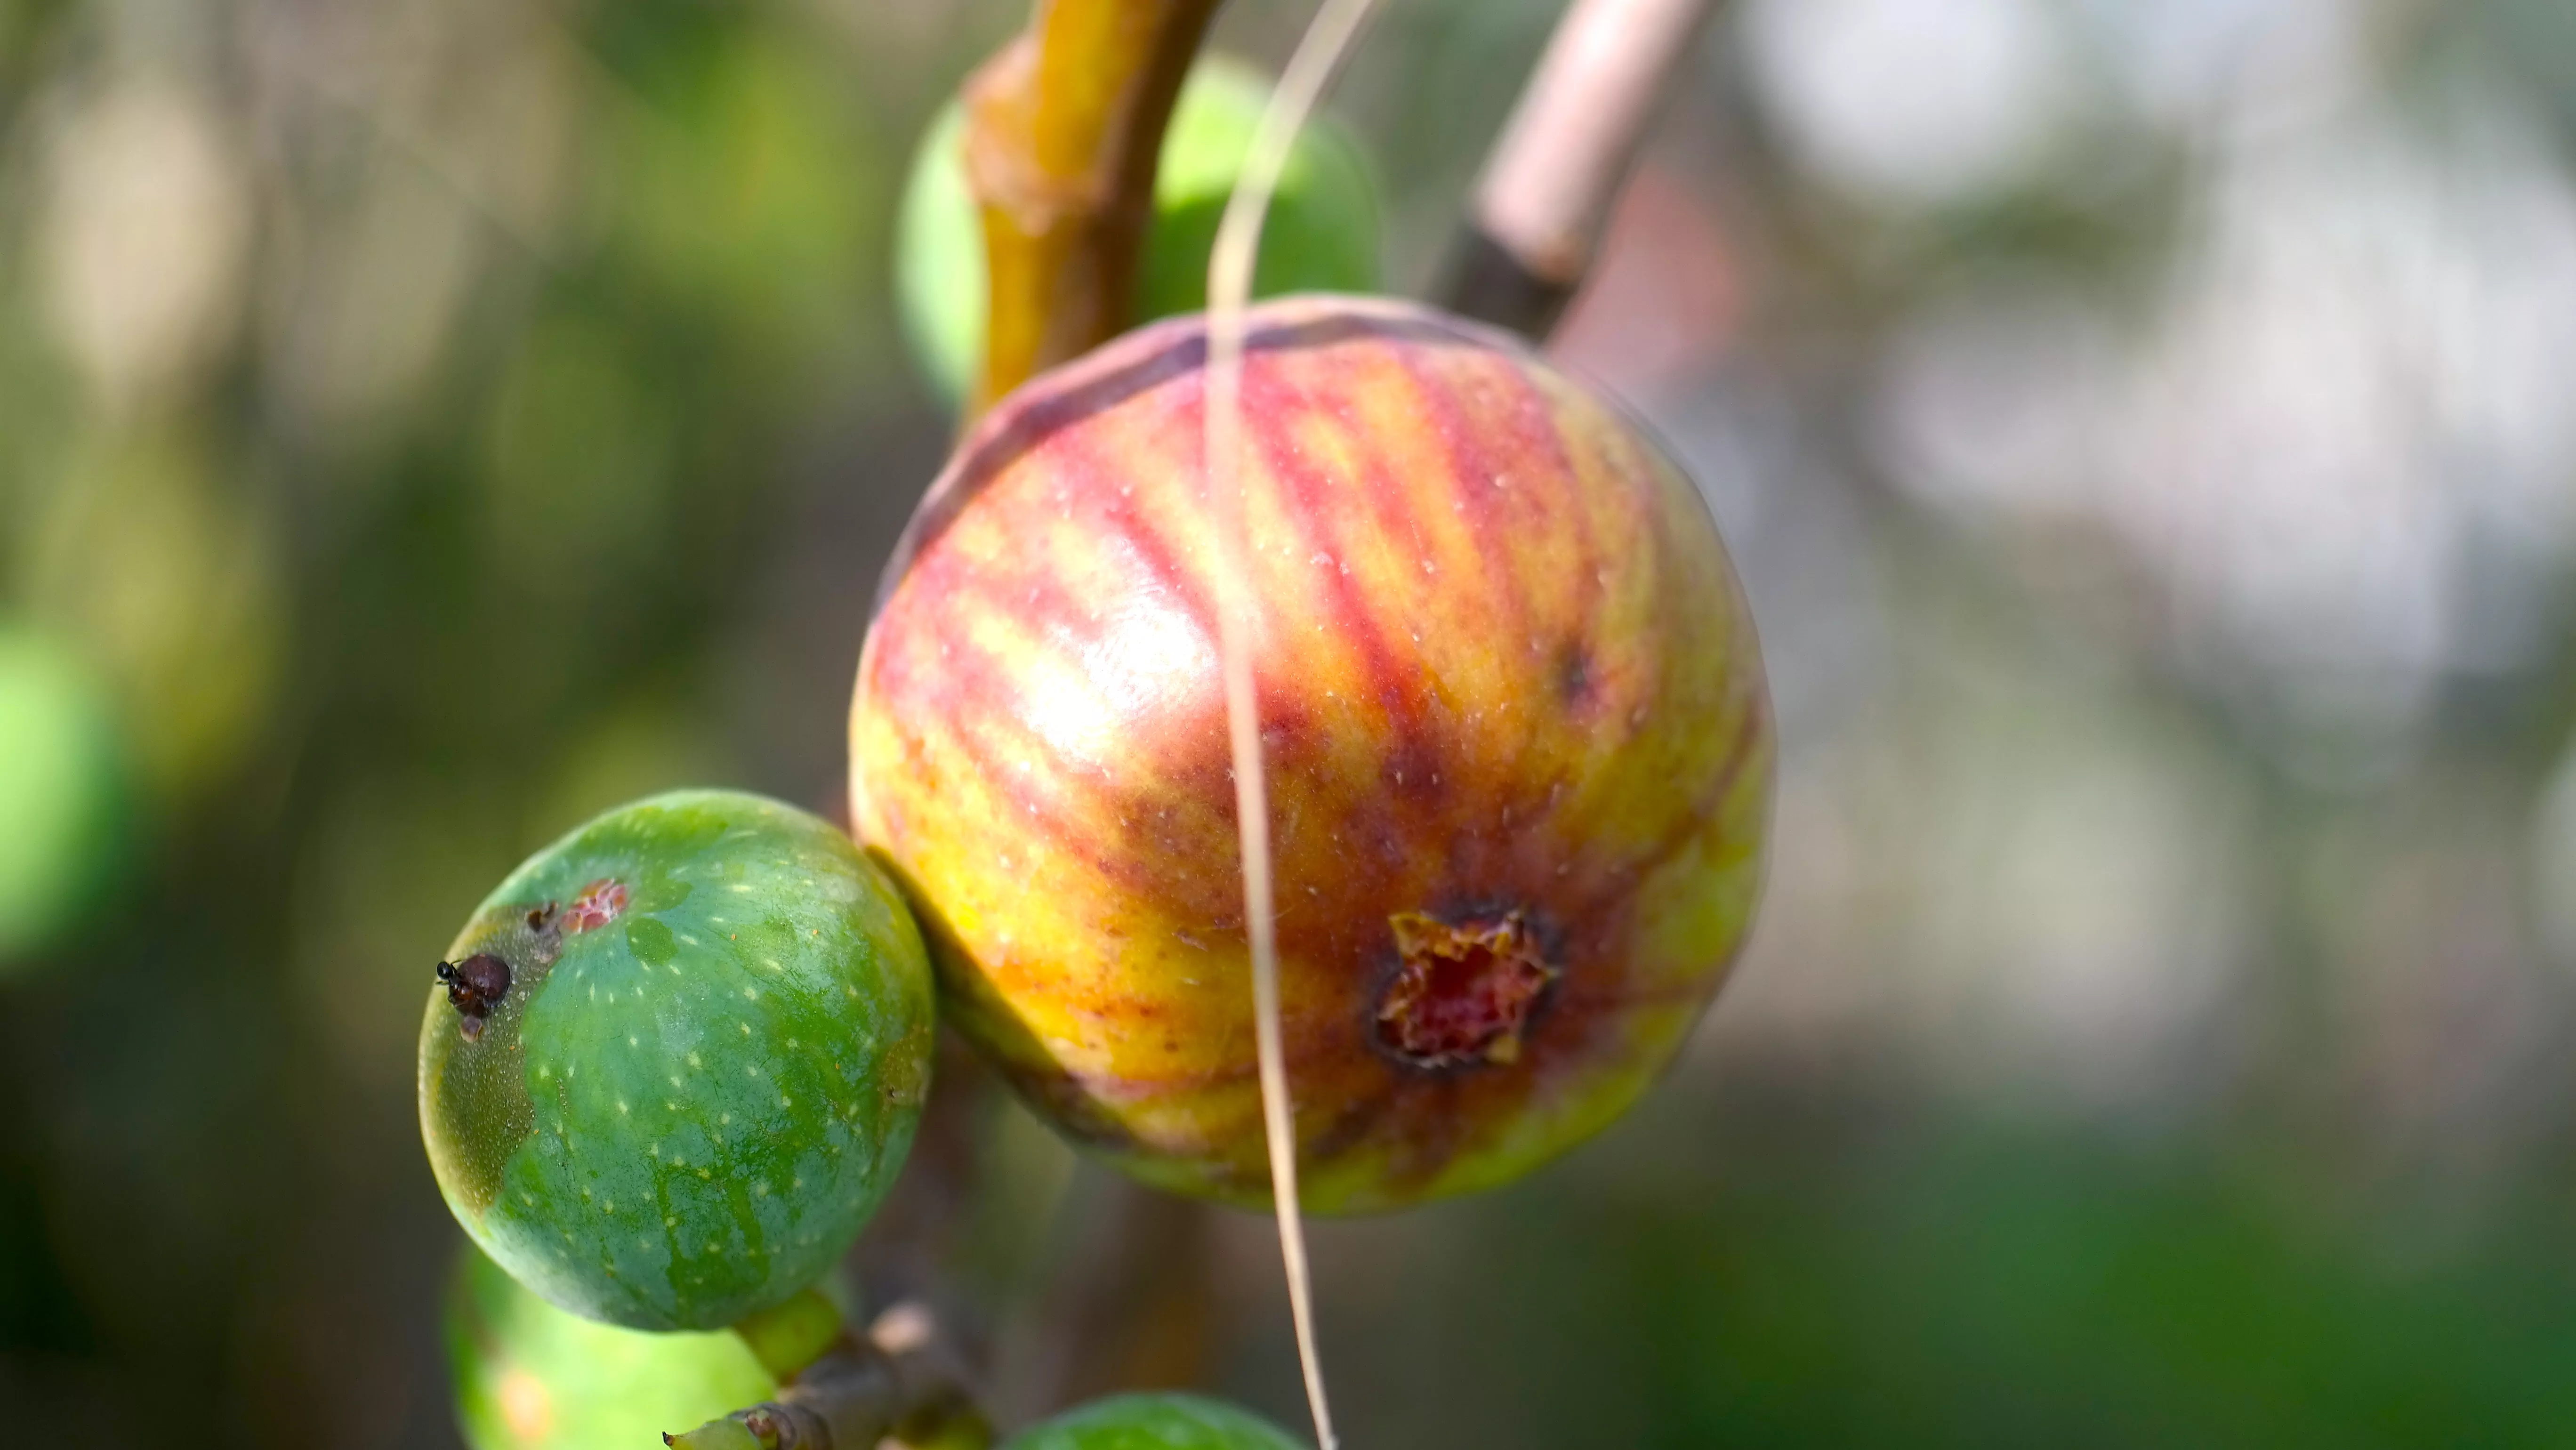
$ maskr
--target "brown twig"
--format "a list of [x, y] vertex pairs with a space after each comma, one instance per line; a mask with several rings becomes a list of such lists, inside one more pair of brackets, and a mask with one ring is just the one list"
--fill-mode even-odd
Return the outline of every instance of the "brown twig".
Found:
[[687, 1432], [663, 1437], [674, 1450], [875, 1450], [885, 1441], [950, 1450], [983, 1450], [992, 1433], [962, 1387], [961, 1378], [940, 1349], [927, 1311], [903, 1304], [879, 1317], [864, 1340], [844, 1333], [781, 1387], [778, 1396]]
[[1038, 0], [1028, 31], [985, 64], [967, 83], [966, 175], [980, 205], [986, 248], [989, 302], [985, 354], [967, 420], [1034, 373], [1083, 353], [1127, 327], [1143, 241], [1151, 218], [1153, 179], [1163, 133], [1184, 76], [1218, 0]]
[[1608, 215], [1678, 65], [1711, 5], [1710, 0], [1576, 0], [1559, 25], [1492, 154], [1437, 294], [1449, 310], [1538, 338], [1547, 334], [1584, 278]]

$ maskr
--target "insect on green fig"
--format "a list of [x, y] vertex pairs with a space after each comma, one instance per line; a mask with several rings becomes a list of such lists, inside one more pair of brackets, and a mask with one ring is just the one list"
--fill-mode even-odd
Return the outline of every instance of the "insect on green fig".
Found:
[[478, 1038], [492, 1007], [506, 995], [512, 977], [506, 961], [490, 953], [477, 953], [458, 963], [439, 962], [435, 973], [461, 1018], [459, 1029], [468, 1040]]
[[785, 1300], [826, 1273], [866, 1222], [904, 1161], [928, 1086], [934, 1020], [929, 972], [920, 936], [892, 885], [842, 833], [816, 817], [757, 796], [701, 790], [660, 796], [600, 816], [528, 860], [480, 907], [438, 967], [419, 1042], [419, 1098], [425, 1144], [445, 1200], [478, 1246], [520, 1281], [563, 1309], [611, 1324], [647, 1330], [718, 1329]]

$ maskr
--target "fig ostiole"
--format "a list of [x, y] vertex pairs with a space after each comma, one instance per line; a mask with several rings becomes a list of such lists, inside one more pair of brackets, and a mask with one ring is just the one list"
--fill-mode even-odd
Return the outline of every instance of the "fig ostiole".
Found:
[[893, 884], [839, 830], [804, 812], [757, 796], [700, 790], [659, 796], [600, 816], [528, 860], [483, 903], [438, 967], [419, 1042], [419, 1098], [424, 1141], [443, 1196], [476, 1245], [526, 1285], [565, 1310], [628, 1329], [719, 1329], [783, 1304], [820, 1278], [844, 1252], [888, 1189], [907, 1152], [928, 1087], [935, 1007], [923, 943]]
[[[1300, 296], [1252, 309], [1243, 372], [1246, 584], [1257, 611], [1255, 669], [1275, 857], [1283, 1019], [1305, 1208], [1320, 1212], [1391, 1209], [1512, 1179], [1604, 1127], [1667, 1066], [1727, 973], [1748, 929], [1764, 861], [1774, 739], [1751, 617], [1715, 525], [1692, 480], [1622, 411], [1515, 340], [1426, 309], [1385, 300]], [[850, 731], [854, 820], [911, 895], [931, 946], [951, 1019], [1065, 1135], [1151, 1183], [1234, 1203], [1268, 1202], [1232, 781], [1217, 639], [1217, 548], [1202, 470], [1204, 323], [1192, 316], [1149, 327], [1029, 383], [990, 413], [930, 490], [887, 575], [861, 662]]]

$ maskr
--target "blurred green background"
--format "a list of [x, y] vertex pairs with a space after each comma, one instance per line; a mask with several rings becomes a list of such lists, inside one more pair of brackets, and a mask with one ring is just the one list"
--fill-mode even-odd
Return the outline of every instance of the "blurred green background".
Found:
[[[1553, 1171], [1481, 1200], [1315, 1231], [1325, 1352], [1355, 1446], [2543, 1446], [2576, 1434], [2576, 8], [2542, 0], [1739, 0], [1705, 34], [1558, 350], [1625, 396], [1691, 460], [1730, 534], [1766, 638], [1785, 738], [1773, 886], [1756, 943], [1682, 1068], [1632, 1119]], [[843, 713], [875, 574], [949, 433], [894, 330], [889, 249], [904, 157], [950, 86], [1021, 19], [1018, 3], [926, 0], [0, 0], [0, 1419], [12, 1444], [454, 1447], [439, 1320], [458, 1245], [416, 1142], [412, 1045], [435, 954], [493, 880], [588, 811], [683, 782], [760, 788], [839, 815]], [[879, 1295], [936, 1285], [1011, 1415], [1086, 1385], [1195, 1378], [1294, 1422], [1299, 1398], [1267, 1222], [1138, 1202], [992, 1107], [923, 1159], [989, 1159], [970, 1202], [895, 1213], [858, 1257]], [[1387, 197], [1390, 285], [1419, 292], [1555, 7], [1530, 0], [1399, 0], [1376, 27], [1336, 99]], [[1222, 43], [1276, 67], [1305, 8], [1235, 0]], [[1107, 1333], [1081, 1317], [1119, 1223], [1151, 1244]]]

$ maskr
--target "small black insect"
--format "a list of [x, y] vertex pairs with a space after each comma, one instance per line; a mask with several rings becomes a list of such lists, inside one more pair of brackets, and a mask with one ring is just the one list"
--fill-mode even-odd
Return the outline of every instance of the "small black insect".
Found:
[[446, 986], [450, 1003], [462, 1014], [461, 1030], [468, 1042], [479, 1038], [485, 1016], [507, 993], [512, 979], [509, 965], [499, 957], [480, 952], [456, 963], [440, 962], [436, 969], [437, 979]]

